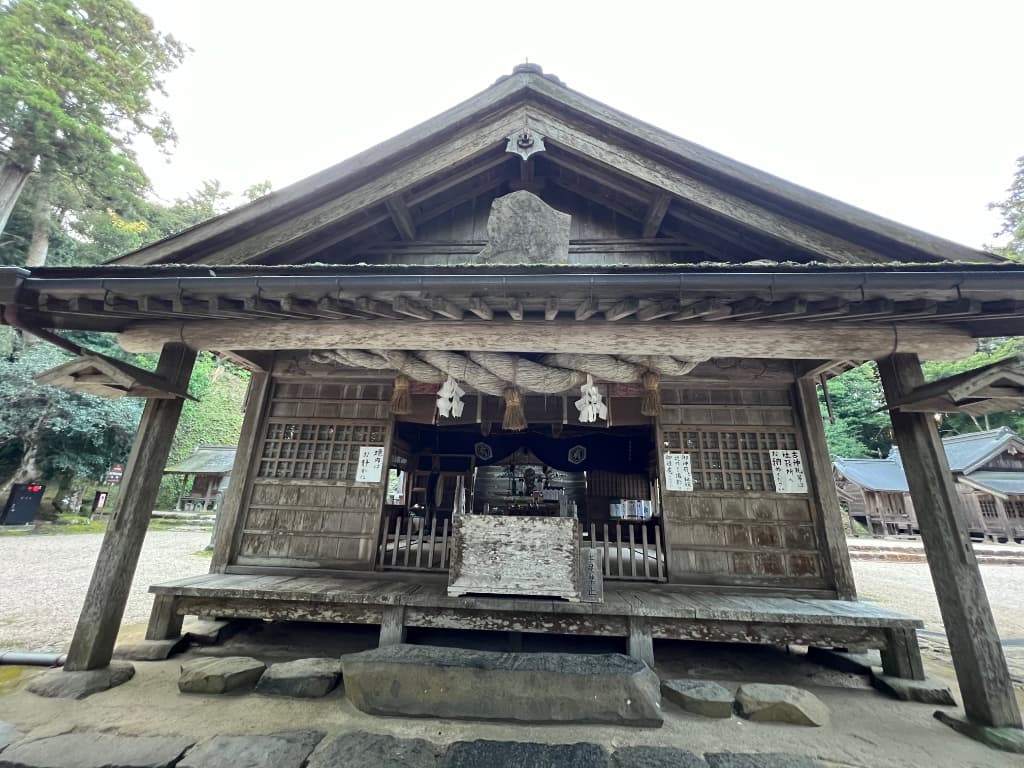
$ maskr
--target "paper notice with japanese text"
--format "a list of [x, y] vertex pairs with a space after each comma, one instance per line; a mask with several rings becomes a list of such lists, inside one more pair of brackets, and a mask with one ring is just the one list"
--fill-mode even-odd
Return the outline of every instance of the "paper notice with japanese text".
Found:
[[684, 453], [666, 453], [664, 457], [665, 486], [667, 491], [693, 491], [693, 484], [690, 456]]
[[808, 489], [803, 467], [801, 454], [799, 450], [770, 450], [770, 459], [776, 493], [807, 493]]
[[361, 446], [359, 452], [359, 456], [355, 481], [358, 482], [379, 482], [381, 478], [384, 461], [384, 446]]

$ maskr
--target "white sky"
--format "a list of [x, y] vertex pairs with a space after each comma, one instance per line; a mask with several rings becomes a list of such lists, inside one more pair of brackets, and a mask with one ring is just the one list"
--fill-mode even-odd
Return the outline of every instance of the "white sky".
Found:
[[235, 192], [266, 178], [279, 188], [336, 163], [472, 96], [528, 57], [577, 90], [664, 129], [759, 168], [904, 223], [977, 247], [991, 242], [999, 221], [986, 204], [1003, 198], [1024, 145], [1024, 100], [1020, 96], [1024, 2], [1017, 0], [762, 1], [630, 2], [503, 2], [270, 0], [135, 0], [163, 32], [172, 33], [195, 50], [169, 81], [169, 109], [181, 139], [170, 163], [147, 153], [142, 159], [162, 199], [183, 196], [213, 177]]

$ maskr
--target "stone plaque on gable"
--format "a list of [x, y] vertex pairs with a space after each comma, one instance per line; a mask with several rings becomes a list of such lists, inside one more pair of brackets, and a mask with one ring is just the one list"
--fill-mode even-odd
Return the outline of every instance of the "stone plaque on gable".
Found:
[[487, 227], [489, 244], [475, 257], [476, 262], [483, 264], [567, 264], [571, 216], [556, 210], [532, 193], [520, 190], [498, 198], [493, 201]]

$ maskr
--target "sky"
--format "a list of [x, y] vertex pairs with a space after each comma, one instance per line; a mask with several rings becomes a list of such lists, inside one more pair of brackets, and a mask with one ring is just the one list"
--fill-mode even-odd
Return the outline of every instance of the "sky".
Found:
[[182, 66], [166, 78], [168, 97], [162, 101], [180, 136], [170, 160], [144, 149], [141, 159], [162, 200], [184, 196], [214, 178], [234, 193], [265, 179], [278, 189], [366, 149], [478, 93], [524, 60], [539, 64], [574, 89], [665, 130], [786, 179], [895, 220], [976, 248], [994, 243], [1000, 217], [986, 206], [1005, 197], [1018, 157], [1024, 154], [1024, 99], [1020, 99], [1021, 59], [1019, 36], [1024, 28], [1024, 3], [1018, 0], [748, 1], [607, 2], [600, 0], [503, 3], [293, 0], [135, 0], [161, 31], [173, 35], [194, 49]]

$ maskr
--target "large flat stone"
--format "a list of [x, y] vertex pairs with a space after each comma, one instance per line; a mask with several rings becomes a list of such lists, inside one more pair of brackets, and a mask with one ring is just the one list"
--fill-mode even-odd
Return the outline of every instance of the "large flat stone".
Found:
[[689, 712], [715, 718], [729, 718], [733, 712], [734, 697], [731, 691], [714, 682], [697, 680], [677, 679], [662, 682], [661, 688], [662, 696]]
[[198, 619], [186, 623], [183, 628], [183, 637], [189, 641], [203, 645], [212, 645], [222, 643], [241, 626], [240, 622], [210, 619]]
[[216, 736], [200, 744], [190, 751], [184, 759], [177, 764], [177, 768], [302, 768], [310, 754], [325, 735], [321, 732], [302, 731], [263, 735], [241, 736]]
[[934, 717], [963, 735], [999, 750], [1012, 753], [1024, 754], [1024, 730], [1010, 727], [991, 727], [979, 725], [941, 711], [935, 711]]
[[710, 768], [821, 768], [821, 763], [809, 756], [783, 753], [740, 753], [723, 752], [705, 754], [705, 758]]
[[582, 743], [553, 745], [527, 742], [478, 740], [467, 742], [456, 742], [451, 745], [440, 764], [441, 768], [608, 768], [608, 755], [598, 744]]
[[619, 654], [500, 653], [424, 646], [398, 645], [342, 656], [346, 694], [357, 708], [369, 714], [532, 722], [592, 722], [655, 727], [662, 725], [658, 676], [640, 660]]
[[930, 679], [920, 680], [915, 680], [878, 674], [873, 674], [871, 680], [873, 687], [899, 700], [944, 706], [956, 706], [950, 687], [939, 681]]
[[810, 726], [823, 726], [829, 721], [829, 710], [814, 694], [795, 686], [764, 684], [744, 684], [736, 692], [736, 700], [743, 716], [753, 721], [776, 722]]
[[872, 668], [880, 668], [882, 664], [879, 650], [871, 650], [860, 652], [839, 651], [832, 649], [813, 647], [808, 648], [807, 655], [808, 660], [839, 671], [855, 674], [872, 674]]
[[16, 743], [0, 753], [0, 768], [166, 768], [173, 765], [192, 744], [192, 740], [182, 737], [129, 736], [101, 733], [71, 733]]
[[473, 261], [483, 264], [517, 264], [534, 263], [563, 264], [568, 257], [571, 216], [547, 205], [540, 197], [521, 189], [493, 200], [487, 224], [488, 243]]
[[158, 661], [165, 660], [174, 654], [183, 651], [188, 647], [187, 639], [179, 637], [165, 640], [143, 640], [138, 642], [119, 645], [114, 650], [114, 657], [118, 659], [138, 661]]
[[99, 692], [105, 691], [125, 683], [134, 676], [135, 670], [131, 663], [121, 661], [112, 661], [108, 666], [97, 670], [77, 671], [52, 670], [35, 679], [27, 686], [27, 690], [38, 695], [51, 698], [59, 698], [82, 699]]
[[180, 691], [187, 693], [199, 693], [218, 694], [252, 689], [266, 669], [263, 663], [252, 657], [234, 656], [218, 658], [201, 658], [190, 660], [182, 664], [178, 685]]
[[326, 695], [338, 685], [341, 673], [341, 665], [339, 659], [321, 658], [309, 658], [283, 663], [273, 664], [264, 672], [256, 686], [256, 691], [261, 694], [302, 698], [318, 698]]
[[324, 740], [311, 755], [307, 765], [309, 768], [385, 768], [437, 768], [440, 748], [424, 739], [400, 739], [390, 736], [357, 731]]
[[701, 757], [690, 752], [674, 748], [664, 747], [634, 746], [636, 747], [620, 747], [612, 754], [610, 768], [708, 768], [707, 764]]
[[0, 753], [9, 745], [17, 741], [22, 737], [22, 733], [11, 723], [0, 721]]

